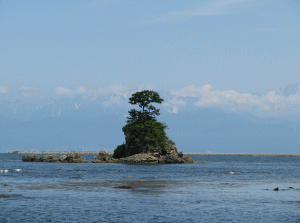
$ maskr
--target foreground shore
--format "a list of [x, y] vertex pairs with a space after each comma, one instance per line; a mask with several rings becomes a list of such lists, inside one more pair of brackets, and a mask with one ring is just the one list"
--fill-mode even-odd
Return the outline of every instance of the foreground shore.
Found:
[[[300, 154], [266, 154], [242, 153], [182, 153], [185, 155], [190, 155], [209, 156], [300, 156]], [[71, 154], [80, 152], [82, 154], [97, 154], [100, 152], [96, 151], [14, 151], [12, 152], [8, 152], [8, 154]], [[106, 151], [108, 152], [106, 153], [113, 154], [113, 152]]]

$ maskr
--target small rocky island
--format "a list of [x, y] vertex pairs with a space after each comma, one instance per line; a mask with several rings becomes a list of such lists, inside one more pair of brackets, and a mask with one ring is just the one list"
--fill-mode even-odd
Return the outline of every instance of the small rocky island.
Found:
[[[149, 103], [162, 103], [163, 99], [161, 99], [158, 93], [153, 91], [145, 90], [143, 91], [134, 93], [130, 99], [129, 97], [129, 103], [133, 105], [138, 105], [142, 110], [138, 111], [134, 109], [130, 109], [127, 124], [122, 129], [125, 135], [126, 143], [120, 144], [114, 151], [113, 157], [104, 151], [101, 151], [94, 159], [91, 163], [116, 163], [139, 164], [163, 164], [186, 163], [195, 163], [189, 156], [183, 156], [182, 152], [178, 152], [174, 142], [167, 137], [165, 130], [168, 127], [164, 123], [158, 122], [155, 116], [160, 115], [159, 110]], [[58, 158], [54, 154], [38, 158], [38, 155], [24, 155], [21, 161], [38, 162], [50, 162], [75, 163], [90, 162], [82, 160], [82, 154], [78, 153], [75, 153], [70, 155], [63, 155]]]
[[183, 154], [173, 150], [171, 152], [165, 155], [154, 155], [146, 153], [141, 153], [126, 157], [120, 158], [114, 158], [108, 153], [104, 151], [99, 152], [99, 154], [91, 161], [83, 160], [81, 153], [76, 153], [69, 155], [63, 155], [58, 158], [55, 154], [50, 155], [46, 155], [39, 158], [38, 155], [25, 155], [22, 157], [22, 161], [27, 162], [42, 162], [65, 163], [116, 163], [139, 164], [158, 164], [191, 163], [195, 163], [191, 158], [187, 156], [183, 156]]

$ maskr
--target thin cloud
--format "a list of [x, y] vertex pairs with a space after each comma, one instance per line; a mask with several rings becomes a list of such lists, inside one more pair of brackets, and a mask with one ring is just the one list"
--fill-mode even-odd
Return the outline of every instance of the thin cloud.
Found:
[[101, 6], [109, 4], [113, 2], [115, 2], [118, 0], [94, 0], [90, 5], [94, 7]]
[[156, 15], [142, 21], [135, 22], [128, 26], [132, 26], [147, 25], [152, 24], [160, 22], [164, 22], [178, 20], [196, 16], [205, 16], [222, 15], [230, 13], [232, 8], [235, 6], [248, 2], [252, 1], [254, 0], [217, 0], [219, 1], [207, 2], [205, 3], [195, 9], [191, 10], [173, 12]]
[[79, 94], [86, 94], [86, 90], [83, 86], [79, 86], [81, 87], [77, 88], [75, 92]]
[[68, 97], [72, 96], [76, 94], [86, 94], [87, 92], [85, 88], [86, 87], [81, 86], [74, 91], [68, 88], [62, 87], [57, 88], [55, 89], [55, 93], [59, 95], [60, 96], [68, 96]]
[[208, 16], [213, 15], [226, 14], [228, 13], [231, 6], [247, 2], [251, 1], [253, 0], [221, 0], [212, 2], [202, 5], [201, 7], [194, 10], [184, 11], [169, 13], [163, 15], [176, 15], [195, 16]]
[[6, 94], [7, 92], [7, 87], [0, 86], [0, 93], [2, 94]]
[[58, 95], [63, 96], [61, 95], [72, 96], [74, 92], [71, 90], [67, 88], [61, 87], [57, 88], [56, 87], [55, 91]]

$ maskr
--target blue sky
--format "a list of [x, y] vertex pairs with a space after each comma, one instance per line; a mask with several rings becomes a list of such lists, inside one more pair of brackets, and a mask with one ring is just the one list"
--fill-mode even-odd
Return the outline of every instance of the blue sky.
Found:
[[172, 92], [174, 98], [172, 102], [174, 106], [185, 105], [184, 97], [195, 97], [200, 99], [193, 104], [199, 107], [216, 106], [249, 111], [255, 108], [273, 112], [279, 108], [293, 107], [293, 111], [297, 110], [300, 103], [300, 96], [298, 89], [290, 95], [284, 95], [282, 89], [292, 83], [300, 83], [300, 3], [296, 0], [209, 0], [191, 1], [174, 0], [170, 1], [96, 0], [78, 1], [74, 0], [46, 1], [0, 0], [0, 100], [9, 100], [18, 94], [28, 101], [35, 96], [44, 97], [72, 97], [76, 95], [88, 95], [92, 97], [100, 92], [127, 91], [138, 88], [160, 89]]

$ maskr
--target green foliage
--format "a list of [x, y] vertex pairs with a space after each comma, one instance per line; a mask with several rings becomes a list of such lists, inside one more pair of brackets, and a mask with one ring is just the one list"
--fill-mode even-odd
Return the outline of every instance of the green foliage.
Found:
[[129, 103], [133, 105], [134, 105], [138, 104], [141, 109], [142, 107], [142, 111], [138, 111], [132, 108], [129, 112], [130, 117], [128, 117], [127, 123], [131, 123], [137, 121], [139, 118], [141, 122], [141, 117], [143, 117], [147, 116], [156, 121], [155, 114], [156, 116], [160, 115], [159, 111], [161, 110], [157, 109], [152, 105], [149, 104], [152, 103], [157, 103], [161, 104], [163, 100], [159, 95], [157, 92], [146, 90], [143, 91], [134, 93], [130, 99], [129, 97]]
[[115, 150], [113, 157], [115, 158], [119, 158], [132, 155], [139, 153], [146, 152], [152, 153], [157, 152], [160, 154], [166, 154], [170, 150], [170, 146], [174, 146], [176, 144], [167, 138], [165, 131], [167, 127], [164, 123], [158, 122], [155, 117], [159, 115], [159, 109], [157, 109], [153, 106], [148, 104], [153, 102], [162, 103], [163, 99], [160, 98], [158, 93], [151, 91], [145, 90], [147, 91], [137, 92], [129, 99], [129, 104], [137, 104], [144, 110], [138, 111], [132, 108], [129, 112], [130, 117], [128, 118], [127, 123], [122, 129], [125, 135], [126, 140], [126, 144], [119, 145]]
[[126, 156], [126, 145], [124, 144], [120, 145], [114, 150], [113, 158], [121, 158]]
[[137, 122], [129, 124], [123, 127], [123, 132], [125, 133], [126, 137], [126, 143], [132, 150], [133, 154], [144, 152], [145, 152], [152, 148], [165, 148], [167, 139], [166, 134], [164, 130], [167, 126], [162, 123], [155, 121], [151, 119], [149, 119], [143, 122]]

